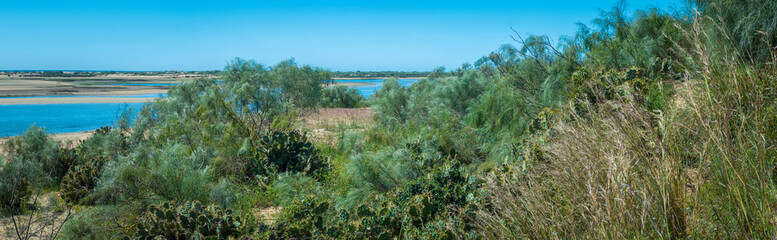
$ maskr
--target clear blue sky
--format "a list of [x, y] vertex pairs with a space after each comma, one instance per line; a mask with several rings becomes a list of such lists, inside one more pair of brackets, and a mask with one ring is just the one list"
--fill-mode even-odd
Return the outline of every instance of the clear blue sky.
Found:
[[[318, 66], [336, 71], [375, 70], [427, 71], [439, 66], [455, 68], [466, 62], [472, 62], [510, 41], [511, 26], [521, 33], [545, 34], [553, 38], [575, 33], [577, 21], [587, 24], [598, 15], [600, 9], [609, 9], [617, 0], [585, 1], [564, 0], [500, 1], [485, 0], [475, 1], [366, 1], [234, 1], [230, 0], [212, 1], [125, 1], [53, 1], [3, 0], [0, 4], [0, 70], [208, 70], [221, 69], [231, 58], [240, 57], [271, 65], [293, 56], [298, 63]], [[633, 0], [627, 2], [630, 11], [651, 6], [666, 9], [676, 5], [679, 0]]]

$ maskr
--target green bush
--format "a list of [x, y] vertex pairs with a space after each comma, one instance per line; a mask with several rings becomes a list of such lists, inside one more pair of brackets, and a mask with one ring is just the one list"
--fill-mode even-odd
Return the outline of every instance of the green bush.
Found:
[[319, 152], [307, 138], [305, 134], [297, 131], [291, 131], [287, 132], [279, 131], [272, 131], [266, 135], [263, 136], [256, 147], [255, 157], [250, 161], [247, 167], [247, 173], [249, 177], [255, 177], [260, 176], [264, 177], [271, 176], [275, 176], [275, 174], [288, 172], [295, 173], [295, 172], [302, 173], [320, 180], [327, 175], [330, 169], [329, 163], [326, 159], [319, 156]]
[[375, 196], [371, 201], [353, 208], [340, 208], [335, 210], [329, 201], [317, 196], [311, 196], [293, 201], [291, 205], [283, 209], [276, 223], [269, 233], [271, 238], [286, 239], [291, 238], [316, 239], [452, 239], [459, 234], [465, 238], [476, 237], [471, 219], [480, 202], [477, 189], [480, 183], [476, 177], [465, 175], [459, 165], [454, 163], [439, 167], [425, 176], [398, 187], [391, 192]]
[[340, 197], [338, 204], [348, 207], [352, 207], [365, 201], [370, 199], [377, 194], [385, 193], [411, 180], [416, 178], [421, 174], [420, 169], [410, 152], [406, 149], [396, 149], [389, 147], [373, 152], [367, 152], [352, 155], [349, 161], [345, 166], [345, 172], [349, 188], [346, 194]]
[[140, 218], [137, 225], [136, 237], [143, 239], [155, 239], [159, 237], [166, 239], [221, 239], [236, 238], [249, 233], [251, 229], [246, 222], [243, 222], [241, 217], [235, 214], [229, 209], [224, 210], [214, 205], [203, 205], [196, 201], [190, 201], [182, 204], [178, 204], [174, 202], [166, 202], [156, 206], [151, 206], [147, 210]]
[[360, 94], [356, 89], [350, 88], [343, 86], [335, 86], [331, 88], [326, 88], [322, 89], [322, 96], [318, 107], [327, 108], [355, 108], [364, 107], [366, 104], [366, 98]]
[[74, 164], [73, 159], [69, 154], [59, 155], [63, 152], [58, 143], [46, 134], [44, 129], [33, 125], [21, 136], [11, 138], [5, 142], [4, 147], [10, 159], [21, 159], [39, 162], [41, 166], [42, 173], [50, 179], [48, 180], [57, 183], [64, 176], [71, 165]]
[[62, 198], [71, 203], [79, 203], [79, 201], [88, 195], [95, 188], [98, 178], [100, 177], [103, 161], [95, 159], [79, 165], [72, 166], [63, 179], [60, 185], [60, 191], [62, 195]]
[[136, 204], [125, 204], [121, 205], [107, 205], [88, 207], [74, 214], [71, 219], [65, 221], [59, 234], [58, 239], [81, 239], [85, 240], [96, 239], [117, 239], [122, 236], [133, 233], [127, 233], [128, 228], [122, 227], [117, 228], [117, 226], [133, 226], [137, 218], [137, 212], [142, 211]]
[[327, 212], [330, 210], [331, 204], [322, 198], [313, 195], [300, 199], [295, 199], [289, 206], [285, 207], [279, 215], [277, 221], [269, 233], [269, 239], [310, 239], [323, 236], [327, 236], [325, 230], [327, 226], [326, 217]]
[[30, 160], [22, 159], [4, 161], [0, 156], [0, 213], [15, 213], [22, 209], [31, 193], [33, 187], [41, 183], [41, 167], [39, 163]]
[[279, 175], [277, 180], [273, 184], [273, 189], [275, 190], [277, 206], [287, 206], [294, 200], [310, 195], [315, 195], [321, 192], [321, 186], [315, 179], [301, 174], [301, 173], [284, 173]]
[[386, 126], [394, 126], [404, 124], [408, 119], [407, 105], [408, 103], [407, 90], [401, 86], [396, 78], [390, 78], [392, 79], [385, 80], [382, 86], [370, 99], [372, 107], [375, 112], [374, 117], [377, 122]]

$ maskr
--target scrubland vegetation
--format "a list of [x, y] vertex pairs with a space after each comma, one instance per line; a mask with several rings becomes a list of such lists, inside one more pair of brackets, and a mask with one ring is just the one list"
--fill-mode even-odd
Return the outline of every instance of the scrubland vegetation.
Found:
[[[285, 61], [271, 67], [237, 58], [223, 70], [221, 80], [201, 79], [171, 89], [168, 96], [133, 112], [127, 112], [115, 127], [99, 129], [91, 138], [76, 144], [57, 143], [36, 127], [4, 144], [5, 159], [0, 167], [0, 200], [5, 218], [13, 218], [14, 228], [4, 237], [57, 236], [62, 239], [138, 238], [143, 239], [538, 239], [765, 239], [777, 237], [777, 49], [777, 3], [770, 1], [699, 1], [674, 14], [651, 8], [626, 16], [622, 4], [604, 12], [589, 26], [581, 26], [577, 34], [553, 43], [545, 36], [515, 36], [516, 44], [507, 45], [475, 62], [450, 72], [438, 71], [405, 89], [392, 78], [368, 101], [350, 89], [321, 87], [332, 78], [329, 71]], [[322, 127], [335, 136], [335, 141], [320, 141], [309, 131], [319, 127], [299, 123], [321, 107], [359, 107], [370, 106], [373, 120]], [[32, 223], [46, 217], [57, 218], [48, 229]]]

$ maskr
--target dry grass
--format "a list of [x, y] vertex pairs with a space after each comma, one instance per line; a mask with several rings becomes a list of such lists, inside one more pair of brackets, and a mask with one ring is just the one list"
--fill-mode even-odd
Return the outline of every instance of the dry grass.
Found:
[[762, 66], [753, 66], [743, 63], [725, 40], [710, 38], [700, 23], [706, 20], [697, 19], [692, 29], [685, 33], [695, 47], [681, 54], [692, 57], [684, 81], [676, 88], [677, 98], [673, 99], [667, 112], [649, 113], [645, 108], [620, 100], [601, 103], [589, 114], [580, 117], [574, 110], [568, 111], [571, 120], [557, 124], [549, 142], [542, 150], [548, 157], [537, 160], [527, 173], [501, 174], [490, 176], [486, 185], [489, 206], [478, 213], [476, 219], [484, 237], [494, 239], [522, 238], [541, 239], [596, 239], [653, 238], [670, 239], [680, 238], [699, 239], [777, 239], [777, 177], [777, 88], [777, 53], [772, 61]]
[[513, 179], [490, 178], [487, 187], [488, 198], [493, 208], [478, 213], [478, 222], [486, 238], [497, 239], [512, 238], [551, 239], [585, 238], [590, 239], [656, 238], [680, 237], [684, 227], [684, 221], [679, 202], [683, 194], [673, 191], [673, 186], [680, 186], [676, 166], [663, 159], [656, 121], [652, 119], [650, 114], [629, 103], [618, 101], [601, 104], [590, 116], [580, 116], [572, 110], [568, 113], [574, 117], [572, 121], [557, 125], [555, 138], [543, 150], [551, 156], [547, 162], [538, 162], [530, 172]]
[[281, 212], [282, 208], [280, 207], [266, 207], [268, 208], [256, 209], [253, 214], [257, 219], [261, 219], [261, 220], [264, 224], [271, 225], [275, 222], [277, 215]]
[[311, 139], [318, 142], [333, 144], [337, 137], [337, 132], [339, 128], [358, 129], [362, 129], [372, 123], [372, 110], [369, 108], [325, 108], [317, 110], [318, 112], [306, 115], [298, 121], [297, 128], [305, 130], [311, 135]]
[[31, 206], [35, 206], [35, 210], [29, 210], [28, 213], [5, 217], [0, 218], [0, 239], [55, 239], [63, 224], [72, 217], [72, 210], [65, 206], [61, 205], [62, 201], [57, 192], [45, 193], [31, 199], [29, 203]]

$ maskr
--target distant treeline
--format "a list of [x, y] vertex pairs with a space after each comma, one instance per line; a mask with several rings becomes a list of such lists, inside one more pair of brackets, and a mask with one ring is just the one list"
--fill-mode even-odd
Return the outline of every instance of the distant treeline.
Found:
[[137, 71], [72, 71], [50, 70], [43, 70], [39, 71], [0, 71], [0, 75], [16, 76], [21, 77], [93, 77], [103, 75], [119, 74], [119, 73], [128, 75], [141, 76], [175, 75], [213, 75], [218, 74], [222, 71], [217, 70], [205, 71], [147, 71], [143, 72]]
[[411, 71], [413, 72], [389, 71], [365, 71], [345, 72], [337, 71], [332, 73], [332, 77], [335, 78], [388, 78], [392, 77], [403, 78], [424, 78], [431, 73], [427, 71], [423, 72]]
[[[150, 76], [175, 74], [204, 75], [216, 75], [221, 74], [221, 70], [199, 71], [114, 71], [71, 71], [45, 70], [43, 71], [0, 71], [0, 75], [11, 75], [21, 77], [91, 77], [103, 75], [118, 74], [118, 73], [139, 76]], [[414, 71], [410, 72], [396, 71], [364, 71], [346, 72], [336, 71], [338, 72], [332, 72], [332, 78], [389, 78], [393, 77], [402, 78], [422, 78], [426, 77], [433, 72], [426, 71], [422, 72]]]

